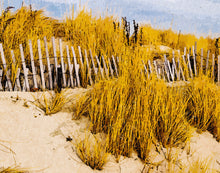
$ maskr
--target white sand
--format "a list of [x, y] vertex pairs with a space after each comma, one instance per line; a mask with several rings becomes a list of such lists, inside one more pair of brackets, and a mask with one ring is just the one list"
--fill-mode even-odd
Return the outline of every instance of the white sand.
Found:
[[[93, 172], [111, 172], [134, 173], [139, 172], [143, 169], [144, 165], [134, 152], [130, 158], [121, 157], [120, 162], [116, 163], [113, 156], [108, 156], [108, 161], [105, 165], [103, 171], [94, 171], [83, 163], [77, 156], [72, 143], [66, 141], [66, 137], [70, 136], [77, 139], [82, 137], [85, 132], [89, 122], [87, 118], [75, 121], [72, 120], [72, 112], [66, 109], [52, 116], [44, 116], [44, 113], [28, 101], [34, 101], [32, 94], [34, 94], [36, 98], [41, 93], [9, 92], [0, 92], [0, 99], [0, 168], [4, 167], [16, 165], [26, 168], [34, 172], [51, 173], [73, 173], [78, 172], [82, 173]], [[216, 170], [220, 170], [220, 143], [216, 142], [212, 135], [207, 132], [199, 135], [195, 134], [190, 143], [190, 153], [188, 156], [185, 151], [181, 151], [181, 158], [186, 160], [186, 165], [189, 161], [196, 160], [196, 158], [204, 159], [208, 158], [212, 159], [213, 166]], [[76, 89], [67, 91], [77, 99], [77, 94], [85, 92], [83, 89]], [[161, 168], [153, 168], [155, 172], [161, 170], [165, 170], [166, 165], [161, 164]], [[164, 158], [162, 154], [158, 154], [156, 161], [164, 160]], [[27, 103], [30, 107], [25, 107], [23, 103]], [[147, 166], [143, 172], [147, 172], [148, 168]], [[16, 101], [17, 94], [20, 98]]]

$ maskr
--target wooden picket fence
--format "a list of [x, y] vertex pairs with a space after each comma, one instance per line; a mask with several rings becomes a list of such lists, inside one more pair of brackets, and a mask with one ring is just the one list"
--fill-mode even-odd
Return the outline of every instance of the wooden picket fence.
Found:
[[[107, 63], [102, 55], [101, 57], [95, 56], [94, 58], [90, 49], [89, 52], [90, 56], [87, 55], [87, 50], [84, 51], [84, 57], [80, 46], [78, 46], [79, 56], [77, 59], [73, 46], [71, 49], [73, 57], [70, 57], [70, 51], [68, 46], [66, 46], [66, 60], [65, 62], [62, 47], [62, 40], [59, 38], [59, 48], [60, 56], [58, 57], [56, 52], [56, 46], [54, 36], [52, 39], [53, 54], [52, 59], [49, 54], [46, 37], [44, 37], [44, 44], [46, 57], [42, 57], [41, 46], [41, 41], [37, 40], [39, 67], [35, 66], [36, 60], [33, 55], [32, 41], [29, 39], [29, 47], [30, 53], [31, 69], [27, 68], [27, 66], [22, 45], [20, 43], [20, 55], [22, 64], [22, 68], [17, 68], [14, 84], [11, 80], [11, 70], [7, 65], [2, 44], [0, 42], [0, 53], [2, 62], [0, 72], [0, 91], [25, 91], [48, 90], [52, 90], [56, 88], [77, 87], [81, 87], [82, 85], [83, 76], [80, 72], [85, 71], [89, 84], [92, 85], [96, 82], [96, 77], [100, 78], [114, 78], [119, 76], [119, 64], [120, 58], [112, 56], [113, 57], [109, 58]], [[149, 78], [154, 74], [168, 82], [179, 81], [186, 81], [192, 79], [202, 73], [208, 75], [213, 78], [213, 80], [219, 83], [220, 81], [220, 56], [217, 57], [213, 54], [210, 60], [210, 51], [207, 52], [207, 57], [203, 58], [203, 49], [201, 49], [200, 55], [197, 54], [196, 45], [192, 47], [192, 55], [191, 53], [191, 49], [187, 52], [186, 47], [184, 50], [184, 54], [180, 57], [180, 51], [176, 57], [173, 50], [173, 53], [171, 63], [165, 55], [163, 60], [154, 60], [152, 63], [149, 59], [147, 62], [142, 61], [143, 65], [143, 69], [147, 77]], [[14, 64], [15, 64], [14, 52], [11, 49], [11, 57]], [[61, 63], [58, 65], [58, 59], [59, 57]], [[46, 59], [46, 64], [43, 63], [43, 59]]]

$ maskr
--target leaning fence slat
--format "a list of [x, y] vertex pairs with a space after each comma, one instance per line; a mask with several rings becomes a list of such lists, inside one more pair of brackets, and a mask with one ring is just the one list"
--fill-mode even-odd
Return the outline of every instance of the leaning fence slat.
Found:
[[65, 69], [64, 64], [63, 54], [62, 45], [62, 41], [63, 40], [59, 39], [59, 47], [60, 51], [61, 63], [62, 74], [63, 80], [63, 86], [65, 89], [66, 85], [66, 81], [65, 71], [64, 67]]
[[51, 68], [50, 63], [49, 54], [48, 50], [47, 41], [46, 37], [44, 37], [44, 44], [46, 53], [47, 65], [48, 72], [49, 76], [49, 87], [51, 91], [53, 89], [52, 78]]
[[174, 69], [177, 79], [178, 80], [180, 80], [180, 75], [177, 70], [176, 61], [175, 63], [175, 58], [172, 58]]
[[159, 74], [158, 73], [156, 61], [153, 61], [154, 66], [157, 77], [159, 80]]
[[102, 56], [102, 60], [105, 71], [107, 78], [109, 78], [109, 74], [105, 61], [104, 56]]
[[78, 48], [80, 60], [82, 67], [83, 68], [84, 68], [84, 64], [82, 56], [81, 47], [79, 45]]
[[170, 75], [171, 75], [172, 81], [174, 81], [174, 73], [172, 72], [169, 60], [167, 60], [167, 64]]
[[190, 74], [190, 76], [193, 80], [193, 75], [191, 65], [190, 58], [190, 54], [187, 54], [188, 65]]
[[89, 64], [87, 53], [86, 49], [85, 51], [85, 55], [86, 63], [88, 71], [88, 75], [90, 83], [90, 85], [93, 85], [93, 81], [91, 75], [91, 70]]
[[52, 41], [53, 51], [54, 58], [55, 72], [54, 83], [54, 87], [58, 86], [57, 85], [58, 75], [58, 69], [57, 71], [58, 65], [57, 59], [56, 48], [55, 39], [56, 38], [52, 37]]
[[166, 55], [164, 53], [164, 61], [165, 71], [167, 75], [168, 82], [170, 82], [170, 78], [169, 69], [168, 68]]
[[114, 56], [112, 56], [113, 63], [115, 70], [117, 78], [118, 76], [118, 71], [116, 63]]
[[209, 56], [210, 52], [208, 49], [207, 55], [206, 68], [206, 76], [208, 72], [209, 59]]
[[74, 85], [73, 80], [73, 76], [72, 73], [73, 75], [73, 70], [72, 65], [70, 61], [70, 56], [69, 49], [68, 45], [66, 45], [67, 59], [69, 69], [70, 79], [70, 84], [73, 89]]
[[45, 82], [44, 73], [43, 66], [42, 57], [41, 48], [40, 41], [38, 38], [37, 42], [38, 46], [38, 50], [39, 60], [40, 66], [41, 80], [42, 90], [45, 90]]
[[82, 86], [80, 84], [79, 71], [79, 64], [77, 64], [77, 61], [74, 49], [75, 48], [71, 47], [73, 56], [75, 70], [76, 78], [76, 82], [78, 87]]
[[193, 61], [194, 67], [195, 76], [197, 76], [197, 72], [196, 61], [196, 56], [194, 46], [192, 46], [193, 57]]
[[4, 69], [6, 73], [6, 77], [7, 81], [10, 91], [12, 91], [12, 85], [10, 79], [10, 78], [7, 74], [6, 69], [7, 71], [7, 66], [4, 54], [3, 49], [3, 47], [1, 43], [0, 45], [0, 49], [1, 55], [3, 66]]
[[104, 79], [103, 69], [102, 68], [99, 60], [97, 56], [95, 56], [96, 58], [97, 63], [99, 68], [100, 74], [101, 72], [101, 77]]
[[95, 65], [93, 57], [92, 52], [93, 51], [89, 50], [92, 63], [93, 69], [96, 76], [98, 71], [98, 70], [95, 66]]
[[112, 79], [114, 76], [114, 75], [111, 63], [110, 58], [108, 58], [109, 67]]
[[143, 60], [142, 61], [142, 62], [144, 66], [145, 72], [148, 77], [148, 80], [150, 76], [146, 66]]
[[26, 66], [25, 61], [23, 49], [22, 44], [20, 44], [20, 47], [21, 59], [23, 67], [24, 76], [25, 80], [25, 86], [27, 91], [31, 91], [30, 90], [28, 79], [28, 75]]
[[149, 71], [151, 75], [153, 73], [151, 63], [149, 59], [148, 61]]
[[33, 41], [29, 40], [29, 44], [30, 56], [31, 62], [32, 72], [33, 76], [34, 88], [38, 88], [36, 77], [36, 72], [35, 67], [33, 53], [32, 42]]

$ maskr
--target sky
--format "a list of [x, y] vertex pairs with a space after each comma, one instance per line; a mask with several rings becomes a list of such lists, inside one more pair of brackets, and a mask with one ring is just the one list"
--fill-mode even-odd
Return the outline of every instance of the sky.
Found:
[[[218, 37], [220, 36], [220, 0], [80, 0], [24, 0], [26, 4], [33, 4], [33, 7], [37, 9], [45, 9], [47, 15], [58, 18], [62, 18], [67, 11], [69, 11], [73, 4], [75, 9], [79, 8], [79, 4], [86, 4], [87, 8], [91, 9], [93, 14], [96, 15], [104, 14], [104, 12], [108, 11], [108, 13], [116, 15], [119, 17], [124, 17], [126, 16], [129, 21], [135, 20], [140, 23], [144, 23], [149, 24], [156, 28], [165, 29], [172, 27], [173, 30], [177, 31], [181, 30], [181, 33], [190, 33], [195, 34], [198, 36], [206, 36], [208, 35]], [[22, 0], [6, 0], [0, 0], [1, 4], [4, 1], [4, 7], [7, 7], [9, 5], [18, 8], [21, 6]]]

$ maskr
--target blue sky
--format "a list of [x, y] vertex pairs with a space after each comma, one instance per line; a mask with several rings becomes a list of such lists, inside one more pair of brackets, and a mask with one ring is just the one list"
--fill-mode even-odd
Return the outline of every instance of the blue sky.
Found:
[[[131, 21], [134, 19], [141, 23], [151, 23], [154, 27], [159, 28], [168, 28], [172, 26], [173, 29], [177, 31], [181, 30], [182, 33], [193, 33], [198, 36], [202, 35], [206, 36], [212, 34], [212, 36], [220, 36], [220, 0], [81, 0], [81, 5], [86, 3], [88, 8], [92, 9], [93, 15], [101, 14], [108, 9], [109, 14], [110, 13], [116, 14], [120, 17], [125, 15]], [[79, 0], [25, 0], [26, 4], [32, 3], [35, 8], [39, 9], [43, 8], [46, 9], [48, 15], [59, 18], [72, 7], [73, 3], [77, 9], [79, 5]], [[22, 0], [4, 0], [4, 7], [5, 6], [11, 5], [20, 8]]]

